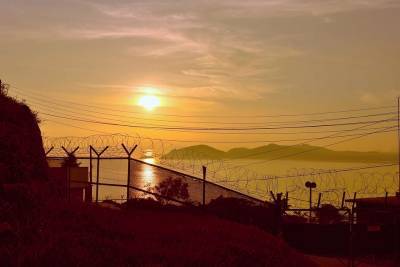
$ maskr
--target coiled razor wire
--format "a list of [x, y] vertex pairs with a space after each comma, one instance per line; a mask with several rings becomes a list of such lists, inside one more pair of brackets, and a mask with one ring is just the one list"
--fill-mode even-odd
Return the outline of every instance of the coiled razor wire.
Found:
[[[133, 157], [137, 159], [153, 158], [156, 164], [198, 177], [202, 177], [202, 166], [207, 166], [207, 180], [214, 182], [223, 186], [260, 199], [271, 200], [270, 192], [288, 192], [290, 204], [297, 207], [304, 207], [309, 201], [309, 191], [304, 185], [306, 181], [314, 181], [317, 185], [313, 201], [315, 203], [319, 193], [322, 193], [321, 204], [341, 205], [344, 191], [347, 199], [352, 198], [355, 191], [361, 197], [369, 197], [384, 196], [386, 192], [394, 193], [398, 188], [398, 172], [393, 168], [388, 168], [381, 172], [375, 171], [356, 171], [344, 174], [334, 169], [302, 168], [293, 168], [288, 170], [286, 179], [271, 175], [264, 175], [243, 167], [232, 167], [231, 163], [221, 159], [209, 159], [206, 155], [190, 150], [177, 150], [178, 146], [174, 142], [138, 135], [115, 134], [111, 135], [94, 135], [86, 137], [46, 137], [42, 139], [46, 151], [52, 149], [48, 156], [55, 157], [66, 157], [63, 147], [70, 152], [79, 147], [75, 155], [79, 157], [88, 157], [90, 152], [90, 145], [97, 150], [101, 150], [108, 146], [102, 157], [128, 157], [122, 146], [123, 143], [129, 149], [137, 145]], [[171, 157], [170, 151], [174, 152]]]

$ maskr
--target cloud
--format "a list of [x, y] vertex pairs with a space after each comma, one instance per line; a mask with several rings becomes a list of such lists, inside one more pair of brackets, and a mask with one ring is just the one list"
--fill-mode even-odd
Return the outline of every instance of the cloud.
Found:
[[[347, 13], [354, 22], [363, 11], [381, 10], [400, 6], [400, 1], [370, 0], [355, 0], [351, 1], [335, 0], [303, 0], [253, 0], [185, 1], [174, 0], [155, 1], [62, 0], [58, 1], [42, 0], [33, 2], [17, 0], [5, 4], [0, 4], [0, 37], [6, 36], [14, 40], [36, 39], [47, 43], [50, 50], [64, 49], [69, 56], [76, 54], [77, 62], [81, 58], [87, 59], [80, 68], [80, 75], [88, 79], [86, 73], [92, 73], [91, 80], [101, 79], [112, 92], [125, 89], [114, 87], [114, 83], [131, 82], [131, 86], [140, 86], [147, 83], [169, 88], [169, 94], [178, 97], [192, 97], [213, 100], [234, 99], [238, 101], [256, 101], [265, 99], [267, 95], [276, 94], [291, 86], [300, 92], [311, 92], [322, 91], [329, 86], [344, 88], [342, 81], [357, 69], [362, 69], [374, 45], [381, 52], [381, 47], [370, 41], [381, 20], [372, 18], [373, 25], [365, 22], [369, 19], [364, 17], [356, 23], [342, 23]], [[373, 95], [361, 96], [362, 101], [371, 103], [374, 99]], [[369, 70], [369, 78], [377, 75], [375, 70]], [[60, 60], [61, 64], [74, 64], [67, 60]], [[357, 60], [350, 60], [349, 55], [358, 56]], [[385, 25], [385, 32], [391, 33], [389, 26]], [[387, 40], [382, 37], [375, 40]]]

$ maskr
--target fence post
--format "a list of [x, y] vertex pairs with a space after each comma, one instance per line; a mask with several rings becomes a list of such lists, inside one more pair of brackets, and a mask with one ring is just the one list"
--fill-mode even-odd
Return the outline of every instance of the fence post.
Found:
[[345, 202], [346, 192], [343, 192], [342, 199], [341, 209], [344, 209]]
[[98, 203], [98, 198], [99, 188], [98, 190], [99, 185], [99, 181], [100, 163], [100, 158], [103, 153], [108, 149], [108, 146], [106, 146], [100, 153], [96, 151], [94, 147], [92, 147], [93, 152], [97, 155], [97, 160], [96, 177], [96, 203]]
[[130, 197], [130, 193], [131, 171], [131, 156], [136, 149], [137, 147], [137, 145], [136, 145], [130, 150], [128, 150], [124, 144], [121, 144], [127, 155], [128, 162], [127, 179], [127, 201], [128, 201]]
[[286, 210], [289, 206], [289, 193], [287, 190], [285, 197], [284, 209]]
[[277, 224], [276, 226], [277, 236], [280, 236], [282, 231], [281, 232], [282, 220], [282, 193], [278, 193], [276, 197], [276, 206], [277, 212], [276, 216], [277, 216], [276, 220]]
[[85, 201], [88, 202], [92, 202], [93, 198], [92, 194], [93, 182], [93, 164], [92, 160], [93, 160], [92, 146], [90, 144], [89, 149], [89, 183], [86, 188], [85, 191]]
[[318, 210], [320, 207], [321, 200], [322, 194], [323, 193], [319, 193], [318, 201], [317, 206]]
[[202, 203], [203, 207], [205, 207], [206, 201], [206, 181], [207, 167], [205, 166], [202, 167], [203, 171], [203, 180], [202, 197]]
[[385, 192], [385, 208], [387, 208], [388, 202], [388, 192]]
[[49, 154], [54, 148], [54, 147], [53, 145], [50, 149], [45, 152], [45, 153], [46, 158]]
[[93, 167], [92, 158], [93, 160], [92, 146], [90, 146], [89, 149], [90, 150], [89, 157], [90, 162], [89, 163], [89, 171], [90, 175], [89, 176], [90, 180], [90, 184], [92, 185], [93, 179]]
[[349, 259], [348, 266], [353, 267], [355, 266], [354, 255], [353, 246], [354, 248], [354, 239], [353, 241], [354, 236], [353, 232], [354, 220], [354, 213], [355, 203], [357, 195], [356, 191], [354, 194], [354, 196], [351, 210], [349, 214], [350, 217], [349, 222], [349, 245]]

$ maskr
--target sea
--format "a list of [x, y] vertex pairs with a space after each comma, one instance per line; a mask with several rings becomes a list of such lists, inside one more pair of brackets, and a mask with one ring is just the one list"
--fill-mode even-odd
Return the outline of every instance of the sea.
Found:
[[[289, 205], [293, 207], [308, 207], [310, 200], [310, 189], [305, 186], [306, 182], [314, 182], [316, 186], [311, 193], [311, 202], [315, 205], [331, 204], [340, 207], [345, 194], [345, 201], [353, 198], [380, 197], [395, 195], [399, 188], [398, 166], [394, 163], [387, 163], [378, 162], [374, 163], [352, 162], [301, 161], [283, 160], [272, 161], [258, 160], [202, 160], [198, 161], [184, 160], [177, 161], [159, 160], [151, 158], [140, 159], [144, 164], [131, 163], [130, 177], [130, 184], [136, 187], [146, 189], [154, 188], [169, 174], [164, 171], [170, 169], [185, 174], [202, 179], [204, 174], [207, 181], [252, 197], [265, 201], [269, 201], [279, 193], [288, 198]], [[115, 186], [100, 185], [98, 194], [99, 200], [125, 201], [127, 193], [126, 187], [128, 180], [128, 159], [101, 159], [99, 166], [99, 183], [110, 184]], [[93, 182], [97, 182], [97, 161], [93, 159], [91, 176]], [[89, 160], [80, 160], [80, 167], [90, 167]], [[153, 166], [164, 166], [163, 172], [158, 172], [158, 168]], [[200, 194], [197, 189], [193, 194]], [[203, 166], [207, 168], [203, 174]], [[95, 187], [92, 194], [95, 196]]]

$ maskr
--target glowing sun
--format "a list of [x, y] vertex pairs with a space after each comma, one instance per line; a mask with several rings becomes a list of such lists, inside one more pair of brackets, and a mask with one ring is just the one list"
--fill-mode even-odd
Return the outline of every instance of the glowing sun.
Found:
[[153, 95], [145, 95], [139, 98], [138, 104], [146, 109], [146, 110], [151, 111], [155, 108], [159, 106], [160, 106], [160, 99], [157, 97]]

